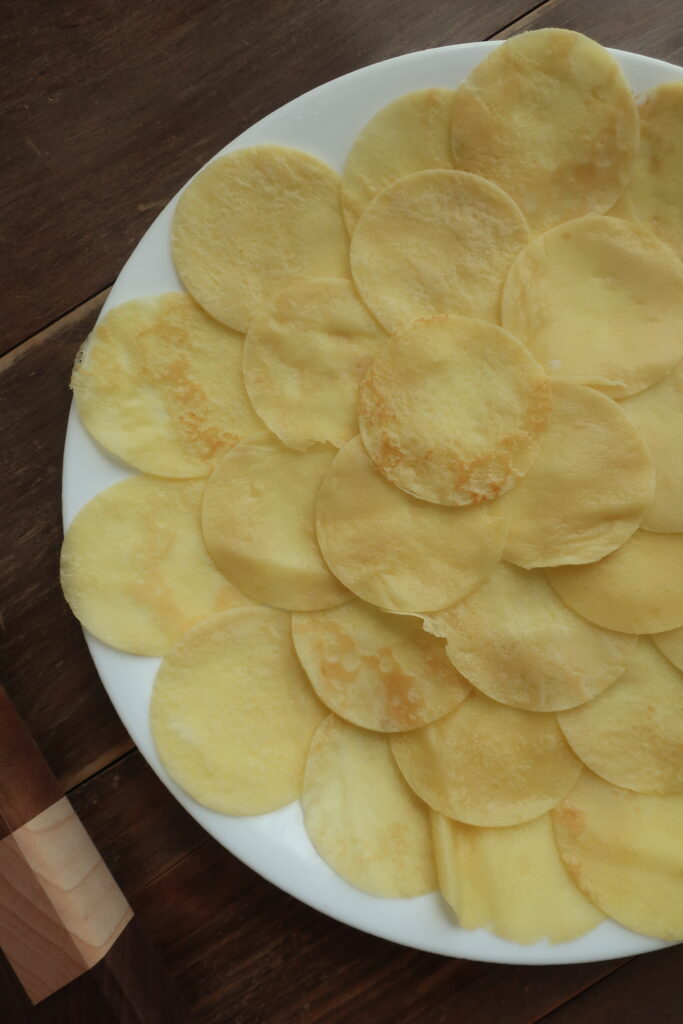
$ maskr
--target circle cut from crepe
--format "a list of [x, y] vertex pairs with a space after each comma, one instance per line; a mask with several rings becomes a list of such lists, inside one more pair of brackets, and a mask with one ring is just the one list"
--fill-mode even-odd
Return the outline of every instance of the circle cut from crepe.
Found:
[[419, 500], [391, 485], [373, 466], [359, 438], [355, 438], [336, 455], [326, 474], [319, 491], [316, 509], [317, 535], [325, 560], [339, 580], [357, 596], [386, 610], [406, 613], [435, 610], [460, 600], [483, 583], [499, 560], [504, 541], [504, 522], [482, 505], [455, 510]]
[[546, 575], [555, 591], [574, 611], [602, 627], [626, 633], [644, 634], [664, 632], [683, 626], [683, 534], [656, 534], [639, 530], [619, 549], [598, 562], [581, 566], [562, 566], [546, 570]]
[[499, 507], [509, 526], [504, 558], [527, 569], [560, 564], [578, 564], [596, 561], [622, 545], [634, 533], [647, 513], [655, 492], [655, 476], [650, 455], [641, 435], [618, 404], [595, 389], [558, 380], [553, 383], [554, 410], [550, 427], [541, 439], [536, 457], [529, 471], [503, 499]]
[[359, 426], [364, 445], [376, 468], [394, 485], [422, 499], [446, 505], [463, 506], [488, 500], [506, 492], [529, 469], [551, 417], [552, 401], [548, 377], [522, 343], [495, 325], [459, 316], [439, 316], [416, 321], [391, 337], [373, 359], [361, 384], [358, 398]]
[[636, 637], [603, 629], [577, 615], [555, 594], [542, 573], [525, 571], [501, 561], [488, 580], [465, 600], [425, 618], [425, 628], [446, 640], [447, 655], [465, 678], [487, 696], [503, 704], [537, 712], [559, 711], [591, 701], [620, 677], [635, 649]]
[[595, 927], [604, 919], [604, 915], [588, 901], [572, 880], [559, 855], [549, 812], [529, 822], [502, 828], [481, 828], [463, 824], [431, 811], [433, 843], [440, 889], [446, 901], [456, 913], [459, 925], [469, 930], [484, 928], [511, 942], [530, 944], [546, 939], [552, 943], [571, 941]]
[[588, 216], [564, 223], [535, 238], [514, 262], [506, 280], [502, 304], [502, 325], [527, 345], [532, 353], [551, 376], [567, 378], [594, 387], [617, 400], [650, 387], [673, 369], [683, 356], [683, 265], [668, 246], [646, 228], [614, 217]]
[[321, 725], [312, 740], [304, 777], [302, 808], [305, 828], [318, 853], [344, 879], [361, 890], [377, 896], [400, 898], [412, 897], [435, 890], [436, 884], [428, 811], [407, 785], [397, 768], [385, 736], [362, 730], [330, 714]]
[[224, 452], [259, 428], [259, 421], [248, 400], [242, 377], [243, 337], [210, 317], [185, 293], [167, 293], [129, 301], [111, 309], [95, 328], [78, 354], [71, 381], [79, 414], [89, 433], [105, 448], [135, 468], [151, 474], [168, 477], [194, 477], [207, 475]]
[[418, 728], [454, 709], [470, 692], [470, 688], [446, 655], [443, 641], [426, 634], [418, 618], [387, 613], [358, 599], [336, 608], [317, 612], [293, 614], [292, 631], [297, 654], [318, 696], [325, 705], [344, 719], [364, 728], [388, 733]]
[[348, 238], [341, 211], [339, 176], [325, 163], [303, 151], [276, 145], [259, 145], [229, 153], [212, 161], [193, 178], [181, 195], [175, 211], [172, 228], [172, 253], [177, 272], [191, 295], [216, 319], [239, 331], [246, 332], [253, 315], [262, 309], [267, 298], [298, 278], [314, 276], [348, 277]]
[[360, 214], [374, 196], [397, 179], [418, 171], [430, 169], [452, 169], [450, 138], [454, 90], [439, 88], [427, 88], [406, 93], [382, 107], [363, 128], [355, 140], [344, 169], [342, 180], [342, 205], [347, 227], [352, 232]]
[[350, 253], [352, 277], [361, 297], [383, 326], [391, 333], [418, 318], [451, 313], [498, 322], [502, 286], [512, 262], [529, 240], [528, 226], [516, 204], [494, 184], [474, 175], [452, 170], [426, 170], [402, 177], [376, 195], [360, 216], [352, 236]]
[[267, 308], [255, 315], [251, 323], [244, 348], [244, 378], [246, 389], [256, 411], [269, 428], [288, 446], [302, 450], [315, 442], [328, 442], [339, 448], [358, 433], [356, 405], [358, 386], [374, 354], [387, 337], [359, 299], [351, 282], [340, 279], [310, 279], [293, 284], [272, 298]]
[[203, 480], [169, 480], [135, 475], [102, 491], [81, 509], [65, 535], [61, 556], [61, 582], [65, 598], [82, 625], [106, 644], [134, 654], [160, 656], [198, 620], [223, 609], [252, 603], [219, 573], [206, 550], [201, 533], [200, 514]]
[[581, 764], [569, 748], [554, 717], [503, 706], [475, 692], [451, 713], [419, 730], [390, 736], [391, 747], [400, 769], [411, 787], [433, 810], [464, 823], [483, 827], [515, 825], [539, 816], [552, 808], [573, 786], [581, 770]]
[[576, 32], [552, 28], [523, 33], [503, 43], [478, 64], [456, 91], [453, 106], [452, 142], [454, 165], [493, 180], [519, 204], [534, 231], [541, 231], [572, 218], [608, 210], [628, 183], [638, 144], [638, 115], [629, 86], [615, 58], [598, 43]]
[[272, 608], [254, 607], [234, 610], [208, 618], [184, 635], [163, 660], [154, 684], [151, 703], [151, 730], [159, 757], [171, 777], [201, 804], [225, 814], [248, 815], [267, 813], [300, 797], [309, 744], [325, 713], [309, 685], [292, 645], [289, 614]]
[[314, 515], [317, 491], [335, 452], [330, 446], [318, 445], [303, 452], [292, 451], [271, 435], [260, 434], [233, 448], [216, 467], [205, 488], [202, 505], [202, 530], [209, 553], [224, 576], [254, 598], [265, 603], [292, 610], [308, 610], [331, 607], [350, 597], [325, 564], [316, 540]]
[[607, 916], [635, 932], [671, 941], [683, 940], [683, 874], [681, 870], [681, 851], [683, 847], [683, 795], [656, 796], [639, 794], [611, 785], [585, 770], [575, 787], [553, 811], [553, 821], [556, 838], [563, 861], [579, 887]]
[[658, 794], [683, 793], [683, 676], [646, 638], [642, 637], [623, 675], [609, 689], [588, 704], [560, 714], [558, 720], [566, 739], [580, 760], [596, 774], [615, 785], [638, 792]]

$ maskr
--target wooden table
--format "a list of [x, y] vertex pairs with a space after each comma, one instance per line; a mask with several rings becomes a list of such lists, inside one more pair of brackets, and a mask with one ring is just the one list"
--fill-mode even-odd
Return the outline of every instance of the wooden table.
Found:
[[[1, 139], [3, 260], [0, 329], [0, 407], [4, 426], [1, 462], [4, 526], [0, 577], [5, 685], [149, 934], [157, 942], [199, 1022], [249, 1024], [287, 1022], [450, 1022], [512, 1024], [617, 1021], [624, 1024], [681, 1020], [683, 945], [638, 958], [566, 967], [505, 967], [451, 960], [401, 948], [332, 921], [272, 887], [212, 841], [170, 796], [133, 747], [95, 674], [80, 629], [61, 598], [58, 580], [61, 464], [71, 364], [128, 253], [179, 186], [220, 147], [266, 113], [318, 84], [367, 64], [405, 52], [459, 42], [503, 37], [527, 28], [558, 26], [583, 31], [603, 43], [683, 64], [683, 5], [680, 0], [480, 0], [476, 3], [435, 0], [151, 0], [134, 6], [119, 0], [20, 0], [3, 10]], [[0, 963], [0, 1021], [99, 1024], [66, 988], [33, 1010], [6, 963]]]

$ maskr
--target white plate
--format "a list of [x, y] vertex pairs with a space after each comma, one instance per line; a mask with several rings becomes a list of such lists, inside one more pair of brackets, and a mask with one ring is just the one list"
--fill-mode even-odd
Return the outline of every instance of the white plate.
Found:
[[[189, 813], [225, 847], [269, 881], [318, 910], [369, 933], [425, 951], [483, 961], [534, 964], [579, 962], [621, 957], [660, 948], [667, 943], [634, 934], [608, 921], [583, 938], [556, 946], [543, 942], [531, 947], [509, 943], [482, 930], [471, 932], [455, 926], [437, 894], [406, 900], [387, 900], [364, 894], [342, 881], [318, 856], [304, 831], [298, 803], [267, 815], [249, 818], [232, 818], [207, 810], [189, 797], [169, 777], [158, 760], [149, 730], [148, 709], [153, 681], [159, 660], [128, 655], [111, 649], [86, 633], [86, 639], [101, 679], [123, 723], [149, 764]], [[497, 43], [471, 43], [404, 55], [357, 71], [315, 89], [273, 112], [224, 148], [221, 153], [259, 143], [279, 143], [308, 150], [341, 171], [352, 142], [363, 124], [383, 105], [403, 92], [431, 86], [450, 87], [458, 83]], [[156, 219], [125, 265], [102, 311], [132, 298], [181, 288], [170, 255], [170, 227], [177, 196]], [[85, 432], [72, 404], [66, 437], [63, 478], [63, 511], [65, 527], [92, 496], [130, 473], [102, 452]], [[683, 78], [683, 69], [645, 57], [614, 51], [634, 91], [639, 92], [666, 81]]]

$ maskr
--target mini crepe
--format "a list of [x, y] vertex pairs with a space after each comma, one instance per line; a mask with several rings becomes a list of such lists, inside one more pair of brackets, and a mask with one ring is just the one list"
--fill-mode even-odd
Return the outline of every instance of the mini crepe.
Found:
[[627, 81], [614, 58], [599, 44], [577, 33], [553, 28], [521, 34], [507, 41], [480, 62], [456, 92], [453, 107], [452, 143], [454, 166], [488, 177], [506, 190], [521, 207], [534, 231], [541, 231], [562, 222], [592, 212], [602, 213], [611, 207], [628, 181], [638, 145], [638, 115]]
[[572, 941], [597, 926], [605, 917], [579, 890], [565, 868], [555, 842], [550, 814], [545, 814], [532, 821], [504, 828], [479, 828], [462, 824], [433, 812], [431, 816], [435, 859], [441, 892], [456, 914], [461, 927], [468, 929], [486, 928], [507, 941], [530, 944], [546, 939], [553, 943]]
[[647, 639], [642, 638], [623, 675], [603, 694], [584, 706], [558, 715], [558, 722], [570, 746], [585, 765], [608, 782], [637, 792], [657, 794], [683, 793], [683, 676]]
[[683, 626], [683, 534], [655, 534], [639, 530], [619, 549], [596, 563], [580, 566], [563, 566], [546, 570], [546, 575], [556, 593], [578, 614], [603, 627], [627, 633], [644, 634], [664, 632]]
[[645, 512], [642, 522], [642, 528], [656, 532], [683, 532], [683, 410], [683, 360], [673, 371], [651, 387], [622, 402], [621, 407], [646, 444], [652, 458], [656, 475], [654, 499]]
[[638, 107], [640, 126], [640, 145], [629, 183], [610, 213], [645, 224], [671, 246], [678, 255], [683, 259], [683, 198], [680, 184], [683, 173], [683, 82], [675, 81], [662, 84], [648, 93]]
[[306, 766], [302, 799], [304, 825], [315, 847], [327, 863], [344, 879], [365, 892], [384, 897], [413, 897], [435, 890], [436, 884], [428, 811], [405, 783], [392, 757], [386, 737], [361, 730], [331, 714], [322, 724], [313, 738]]
[[495, 325], [458, 316], [440, 316], [417, 321], [390, 338], [372, 361], [359, 389], [358, 404], [360, 432], [366, 449], [376, 468], [393, 484], [421, 499], [459, 507], [487, 500], [506, 492], [529, 469], [551, 417], [552, 401], [548, 377], [522, 343]]
[[132, 300], [110, 310], [88, 338], [76, 360], [71, 382], [79, 414], [89, 433], [109, 451], [141, 471], [167, 477], [196, 477], [206, 475], [219, 457], [241, 439], [257, 430], [260, 423], [247, 398], [241, 372], [243, 337], [208, 316], [187, 294], [168, 293], [146, 298]]
[[289, 614], [274, 609], [257, 607], [234, 610], [210, 617], [185, 634], [164, 659], [155, 680], [151, 704], [151, 729], [159, 757], [172, 778], [200, 803], [221, 813], [241, 815], [265, 814], [300, 797], [304, 770], [310, 740], [325, 714], [302, 671], [292, 645]]
[[551, 376], [566, 377], [597, 388], [614, 398], [625, 398], [652, 385], [673, 369], [683, 355], [683, 265], [668, 246], [646, 228], [612, 217], [587, 216], [565, 223], [534, 239], [515, 261], [506, 280], [502, 304], [502, 325], [525, 343]]
[[397, 612], [414, 612], [436, 610], [460, 600], [483, 583], [499, 560], [504, 541], [504, 522], [484, 507], [473, 507], [456, 510], [421, 501], [392, 486], [373, 466], [359, 437], [350, 442], [338, 453], [328, 469], [319, 491], [316, 509], [317, 535], [325, 560], [339, 580], [357, 596], [386, 610]]
[[581, 764], [567, 744], [554, 717], [503, 706], [475, 692], [451, 713], [419, 730], [390, 736], [392, 751], [407, 782], [433, 810], [468, 824], [486, 827], [515, 825], [539, 816], [552, 808], [573, 786], [581, 770]]
[[563, 861], [579, 887], [605, 914], [632, 931], [670, 941], [683, 940], [683, 873], [681, 869], [681, 851], [683, 847], [683, 795], [655, 796], [638, 794], [608, 784], [585, 770], [575, 787], [553, 812], [555, 835]]
[[347, 160], [342, 179], [342, 202], [344, 215], [348, 229], [352, 232], [359, 215], [376, 194], [397, 179], [418, 171], [429, 169], [452, 169], [450, 134], [454, 91], [446, 89], [430, 88], [404, 94], [380, 109], [357, 136]]
[[612, 684], [622, 675], [635, 649], [636, 637], [602, 629], [574, 613], [553, 591], [541, 573], [525, 571], [503, 562], [496, 568], [488, 581], [462, 602], [425, 618], [425, 628], [446, 639], [448, 656], [465, 678], [486, 695], [500, 703], [532, 711], [547, 712], [562, 710], [590, 701]]
[[504, 558], [528, 569], [544, 566], [593, 562], [621, 546], [641, 524], [655, 493], [655, 476], [649, 452], [640, 434], [621, 406], [593, 389], [557, 380], [553, 385], [554, 411], [549, 429], [541, 439], [537, 455], [529, 471], [501, 501], [499, 510], [509, 524]]
[[190, 293], [212, 316], [235, 329], [246, 333], [252, 315], [262, 309], [265, 299], [298, 278], [309, 276], [348, 277], [348, 238], [341, 211], [339, 177], [330, 167], [305, 152], [276, 145], [260, 145], [230, 153], [211, 162], [189, 184], [179, 199], [172, 226], [172, 252], [177, 272]]
[[317, 491], [334, 455], [332, 447], [319, 445], [304, 452], [292, 451], [271, 435], [261, 434], [233, 448], [217, 466], [205, 487], [202, 505], [202, 530], [209, 553], [224, 576], [259, 601], [292, 610], [314, 610], [339, 604], [350, 596], [325, 565], [316, 540], [314, 512]]
[[529, 240], [528, 228], [520, 210], [508, 196], [494, 184], [476, 176], [457, 171], [427, 170], [402, 177], [379, 193], [365, 209], [357, 223], [350, 243], [352, 277], [364, 302], [390, 333], [420, 317], [452, 313], [498, 322], [502, 285], [512, 262]]
[[424, 633], [418, 619], [384, 612], [357, 599], [332, 610], [292, 615], [292, 631], [297, 654], [318, 696], [324, 704], [343, 718], [359, 726], [384, 732], [402, 731], [417, 728], [453, 710], [470, 693], [470, 687], [449, 661], [442, 641]]
[[244, 382], [253, 406], [269, 428], [288, 446], [301, 450], [314, 442], [329, 442], [339, 448], [358, 433], [356, 403], [358, 386], [374, 354], [387, 336], [359, 300], [351, 283], [340, 279], [313, 279], [298, 283], [280, 292], [251, 322], [244, 349]]
[[61, 553], [61, 583], [67, 601], [82, 625], [100, 639], [114, 647], [139, 655], [162, 655], [196, 621], [217, 611], [252, 603], [219, 573], [206, 551], [200, 528], [200, 509], [203, 481], [167, 480], [138, 476], [119, 482], [99, 494], [80, 510], [66, 534]]

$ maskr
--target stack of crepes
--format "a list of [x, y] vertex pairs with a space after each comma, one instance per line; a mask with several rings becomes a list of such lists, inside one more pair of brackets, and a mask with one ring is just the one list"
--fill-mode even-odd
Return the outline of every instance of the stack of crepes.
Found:
[[637, 106], [616, 60], [595, 42], [569, 31], [545, 30], [516, 37], [493, 50], [456, 90], [430, 88], [395, 98], [361, 130], [341, 178], [314, 156], [275, 144], [235, 150], [205, 166], [182, 193], [172, 222], [172, 257], [187, 292], [150, 296], [110, 309], [82, 348], [72, 378], [78, 413], [95, 440], [139, 473], [102, 492], [81, 510], [64, 539], [61, 577], [67, 600], [85, 627], [108, 644], [141, 655], [163, 656], [152, 696], [151, 723], [158, 754], [173, 779], [204, 805], [230, 815], [259, 815], [301, 798], [306, 829], [320, 855], [345, 879], [373, 895], [410, 897], [439, 888], [464, 928], [485, 927], [514, 942], [569, 941], [609, 916], [639, 933], [683, 939], [683, 148], [683, 82], [657, 87]]

